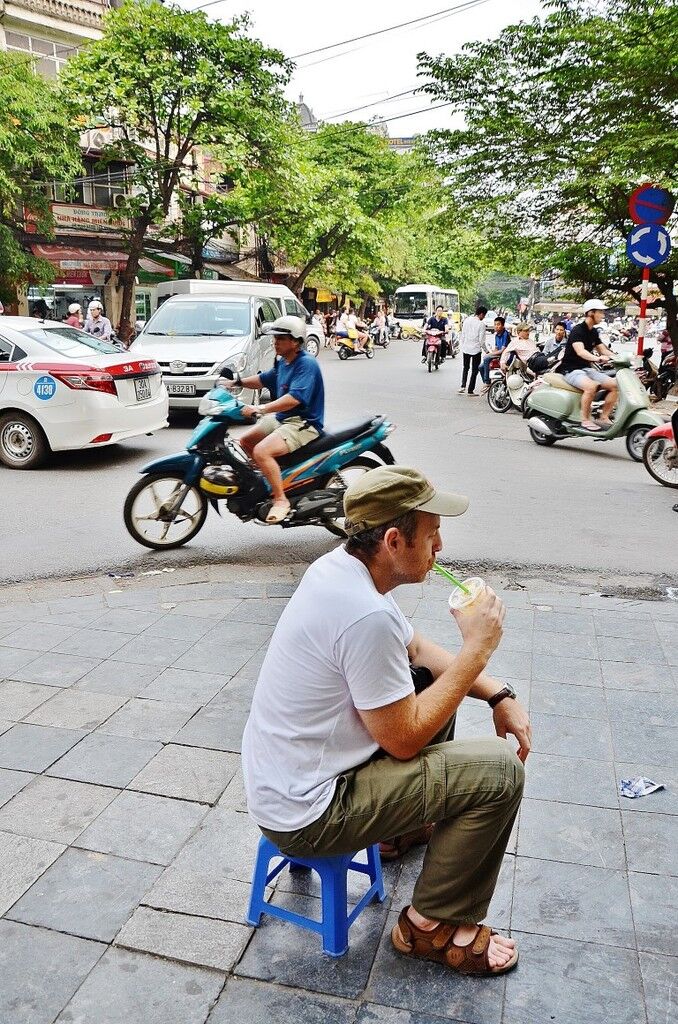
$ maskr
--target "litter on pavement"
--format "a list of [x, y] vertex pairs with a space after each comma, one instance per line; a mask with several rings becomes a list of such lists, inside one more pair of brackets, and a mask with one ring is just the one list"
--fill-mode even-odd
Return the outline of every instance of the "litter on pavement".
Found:
[[658, 783], [644, 777], [637, 777], [633, 778], [620, 780], [620, 795], [632, 799], [648, 795], [659, 790], [665, 789], [664, 784]]

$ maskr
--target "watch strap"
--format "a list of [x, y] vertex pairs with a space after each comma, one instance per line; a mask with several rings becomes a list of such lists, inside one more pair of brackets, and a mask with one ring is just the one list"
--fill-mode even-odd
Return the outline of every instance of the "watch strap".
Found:
[[515, 692], [507, 687], [504, 687], [490, 698], [488, 700], [489, 705], [493, 710], [504, 698], [510, 698], [515, 699]]

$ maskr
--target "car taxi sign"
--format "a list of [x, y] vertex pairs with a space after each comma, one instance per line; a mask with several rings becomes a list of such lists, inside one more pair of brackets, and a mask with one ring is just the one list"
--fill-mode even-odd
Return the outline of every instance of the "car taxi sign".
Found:
[[626, 251], [629, 258], [634, 264], [648, 270], [665, 262], [671, 253], [671, 243], [670, 236], [667, 230], [661, 226], [648, 224], [636, 227], [628, 234], [626, 242]]
[[53, 398], [56, 393], [57, 387], [57, 381], [52, 377], [47, 375], [43, 375], [36, 380], [33, 387], [33, 391], [36, 397], [42, 401], [47, 401]]
[[630, 197], [628, 206], [630, 215], [635, 224], [647, 224], [662, 225], [667, 222], [673, 211], [675, 204], [675, 198], [665, 189], [650, 183], [645, 183], [634, 190]]

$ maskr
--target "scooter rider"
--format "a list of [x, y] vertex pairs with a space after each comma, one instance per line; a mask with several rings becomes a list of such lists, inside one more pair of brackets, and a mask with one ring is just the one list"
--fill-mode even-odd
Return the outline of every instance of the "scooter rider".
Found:
[[[449, 324], [442, 305], [438, 305], [435, 310], [435, 313], [424, 322], [424, 330], [441, 330], [441, 359], [445, 359], [447, 350], [446, 334], [449, 328]], [[421, 362], [425, 364], [427, 357], [427, 342], [425, 338], [422, 347], [422, 355]]]
[[245, 378], [235, 375], [229, 370], [221, 375], [231, 378], [235, 386], [258, 390], [268, 388], [273, 400], [261, 406], [244, 406], [242, 411], [245, 416], [260, 417], [259, 423], [240, 437], [240, 446], [256, 464], [271, 486], [273, 504], [266, 519], [266, 523], [275, 524], [282, 522], [290, 512], [290, 503], [285, 495], [280, 467], [276, 459], [310, 443], [320, 435], [324, 421], [324, 385], [319, 363], [302, 349], [306, 336], [306, 326], [301, 318], [294, 316], [283, 316], [270, 324], [269, 331], [273, 336], [276, 359], [273, 369]]
[[[584, 321], [574, 326], [569, 335], [562, 361], [556, 371], [564, 376], [566, 382], [583, 392], [581, 402], [582, 427], [592, 433], [611, 427], [610, 414], [617, 401], [618, 390], [615, 378], [597, 368], [599, 364], [607, 362], [613, 358], [613, 354], [601, 340], [595, 326], [603, 321], [606, 307], [600, 299], [591, 299], [584, 303], [583, 310], [585, 317]], [[590, 419], [591, 406], [598, 388], [605, 390], [607, 394], [598, 424]]]

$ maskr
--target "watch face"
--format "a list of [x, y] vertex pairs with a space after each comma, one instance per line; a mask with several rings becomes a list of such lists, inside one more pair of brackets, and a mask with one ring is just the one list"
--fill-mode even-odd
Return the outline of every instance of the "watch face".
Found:
[[517, 695], [515, 690], [513, 686], [509, 683], [505, 683], [505, 688], [508, 692], [511, 698], [516, 698]]

